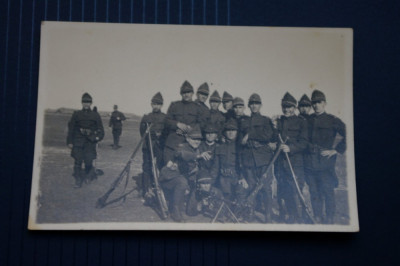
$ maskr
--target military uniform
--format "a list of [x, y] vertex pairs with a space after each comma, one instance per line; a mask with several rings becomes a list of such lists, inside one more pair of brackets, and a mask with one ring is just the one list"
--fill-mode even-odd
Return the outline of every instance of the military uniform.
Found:
[[122, 121], [126, 120], [126, 118], [123, 113], [117, 110], [117, 105], [114, 105], [114, 110], [116, 110], [112, 112], [109, 122], [109, 127], [112, 127], [113, 141], [113, 146], [114, 148], [118, 148], [119, 146], [119, 141], [122, 131]]
[[[211, 107], [210, 112], [210, 117], [208, 122], [206, 123], [212, 125], [215, 127], [216, 127], [218, 135], [218, 139], [221, 139], [221, 137], [225, 121], [225, 117], [223, 113], [217, 109], [212, 109]], [[212, 101], [213, 102], [220, 103], [221, 101], [221, 99], [218, 93], [218, 91], [214, 91], [212, 95], [211, 94], [210, 99], [209, 101], [211, 106]]]
[[196, 215], [200, 212], [205, 216], [210, 217], [214, 217], [218, 211], [219, 208], [223, 202], [224, 199], [221, 190], [213, 186], [213, 179], [206, 173], [200, 171], [197, 177], [197, 185], [195, 201], [193, 201], [192, 214]]
[[[215, 154], [215, 161], [212, 168], [211, 175], [217, 182], [225, 198], [232, 201], [236, 199], [241, 202], [245, 200], [246, 190], [242, 186], [238, 184], [239, 179], [241, 178], [240, 173], [240, 151], [236, 140], [231, 140], [227, 139], [222, 143], [216, 147]], [[237, 124], [234, 120], [229, 120], [225, 125], [225, 130], [238, 130]]]
[[[197, 98], [194, 102], [198, 105], [200, 110], [202, 124], [201, 122], [200, 126], [202, 130], [205, 128], [207, 121], [211, 120], [210, 119], [210, 110], [205, 103], [200, 101]], [[207, 83], [204, 83], [198, 88], [197, 93], [198, 93], [209, 96], [209, 88]]]
[[[249, 186], [249, 190], [252, 191], [261, 177], [266, 171], [273, 156], [273, 151], [268, 144], [275, 141], [276, 133], [272, 123], [271, 119], [258, 113], [252, 113], [250, 118], [245, 121], [242, 125], [243, 130], [248, 136], [247, 142], [242, 145], [242, 166], [244, 175]], [[272, 211], [272, 183], [273, 177], [272, 173], [268, 173], [266, 178], [262, 179], [264, 183], [262, 197], [265, 209], [266, 220], [268, 221], [271, 219]], [[249, 99], [249, 106], [252, 102], [261, 103], [261, 97], [257, 94], [252, 94]]]
[[[165, 141], [165, 124], [166, 114], [160, 111], [154, 111], [150, 113], [145, 115], [144, 115], [141, 121], [140, 126], [140, 133], [142, 137], [145, 133], [147, 128], [147, 124], [152, 125], [151, 127], [150, 134], [153, 146], [153, 153], [156, 160], [156, 165], [159, 170], [163, 165], [163, 149]], [[142, 153], [143, 159], [142, 168], [143, 172], [142, 177], [142, 186], [143, 196], [147, 192], [151, 185], [152, 168], [151, 153], [149, 147], [149, 141], [147, 137], [142, 146]], [[161, 93], [158, 92], [152, 99], [152, 103], [163, 104], [163, 99]]]
[[[295, 115], [287, 117], [282, 115], [277, 122], [277, 129], [282, 138], [290, 148], [288, 155], [299, 185], [301, 190], [304, 185], [304, 176], [303, 153], [307, 147], [308, 137], [307, 123], [305, 119]], [[285, 154], [282, 152], [277, 159], [275, 165], [275, 170], [278, 186], [278, 200], [280, 204], [280, 210], [281, 218], [283, 218], [283, 211], [282, 198], [285, 202], [285, 205], [288, 213], [290, 222], [300, 221], [302, 214], [300, 207], [298, 192]], [[298, 102], [288, 93], [286, 93], [282, 101], [282, 105], [291, 104], [295, 107]]]
[[[202, 113], [199, 107], [195, 102], [191, 101], [182, 101], [172, 102], [167, 112], [166, 120], [166, 124], [168, 132], [168, 136], [166, 140], [164, 151], [164, 163], [166, 163], [170, 160], [173, 159], [173, 155], [178, 146], [185, 141], [184, 134], [186, 134], [177, 127], [177, 123], [180, 122], [193, 127], [204, 124]], [[185, 92], [193, 92], [193, 87], [186, 80], [181, 88], [181, 94]]]
[[[311, 198], [314, 214], [318, 220], [324, 218], [323, 213], [323, 206], [325, 206], [326, 218], [326, 222], [332, 223], [336, 209], [335, 200], [334, 188], [338, 186], [338, 181], [335, 170], [336, 158], [336, 154], [330, 157], [321, 155], [321, 152], [327, 150], [335, 150], [339, 153], [344, 153], [346, 149], [346, 133], [345, 124], [338, 118], [330, 114], [324, 112], [320, 114], [312, 114], [309, 121], [309, 140], [308, 153], [306, 153], [306, 169], [308, 177], [308, 182], [310, 189]], [[326, 101], [325, 96], [322, 92], [315, 90], [312, 96], [312, 101]], [[338, 141], [337, 134], [343, 138]]]
[[[226, 121], [227, 121], [235, 117], [235, 113], [232, 107], [231, 109], [227, 110], [225, 114], [224, 112], [225, 120]], [[223, 104], [224, 102], [233, 101], [233, 99], [232, 95], [228, 93], [225, 91], [223, 94], [222, 100]]]
[[[210, 172], [213, 166], [215, 159], [215, 151], [218, 144], [214, 141], [213, 143], [209, 143], [206, 141], [202, 141], [199, 147], [199, 151], [201, 155], [204, 152], [209, 152], [210, 156], [211, 154], [211, 159], [207, 161], [201, 158], [199, 161], [199, 166], [200, 170], [205, 170], [206, 172]], [[208, 124], [204, 130], [204, 134], [212, 133], [216, 133], [217, 135], [218, 131], [217, 128], [212, 125], [213, 124]]]
[[[196, 176], [199, 170], [197, 161], [200, 154], [198, 148], [192, 147], [189, 143], [185, 142], [180, 144], [174, 154], [173, 162], [177, 164], [177, 169], [173, 171], [164, 168], [168, 168], [168, 163], [163, 169], [161, 173], [165, 175], [160, 178], [162, 187], [173, 192], [172, 205], [172, 218], [177, 221], [183, 221], [182, 214], [185, 202], [185, 191], [190, 189], [189, 200], [193, 197], [195, 197], [195, 192]], [[201, 132], [199, 126], [195, 126], [188, 134], [188, 137], [195, 139], [202, 138]], [[188, 207], [192, 207], [189, 203]], [[190, 209], [186, 212], [190, 213]]]
[[[246, 115], [237, 116], [235, 113], [234, 119], [236, 122], [238, 127], [238, 131], [237, 142], [240, 143], [245, 135], [247, 134], [249, 129], [250, 117]], [[240, 105], [244, 106], [244, 102], [242, 98], [236, 97], [233, 102], [233, 107]]]
[[[89, 108], [87, 109], [83, 108], [82, 110], [76, 111], [73, 114], [68, 124], [67, 145], [73, 145], [72, 147], [71, 156], [75, 159], [74, 168], [75, 186], [80, 187], [84, 179], [92, 180], [97, 178], [93, 164], [93, 160], [97, 157], [96, 148], [96, 144], [104, 138], [104, 129], [100, 115]], [[89, 94], [85, 93], [82, 97], [82, 102], [92, 103], [92, 99]], [[85, 173], [82, 172], [82, 162], [85, 166]]]

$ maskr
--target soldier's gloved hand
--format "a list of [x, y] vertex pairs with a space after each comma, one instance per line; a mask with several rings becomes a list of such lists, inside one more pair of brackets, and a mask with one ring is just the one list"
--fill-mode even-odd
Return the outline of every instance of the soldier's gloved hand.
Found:
[[238, 182], [243, 188], [247, 189], [248, 188], [248, 184], [246, 180], [243, 178], [238, 181]]
[[68, 144], [68, 148], [72, 149], [73, 148], [73, 144]]
[[201, 159], [202, 158], [206, 161], [210, 160], [212, 158], [211, 151], [206, 151], [200, 154]]
[[290, 150], [289, 146], [285, 144], [281, 144], [279, 147], [279, 149], [280, 149], [284, 152], [290, 152]]
[[176, 169], [177, 171], [178, 165], [177, 164], [171, 161], [168, 161], [167, 166], [166, 164], [167, 168], [168, 168], [175, 171]]
[[337, 151], [335, 150], [323, 150], [322, 152], [321, 150], [321, 155], [325, 157], [325, 156], [329, 156], [327, 157], [329, 158], [337, 154]]
[[245, 145], [247, 143], [249, 135], [248, 137], [248, 134], [246, 134], [243, 138], [241, 143], [243, 144], [241, 145]]
[[268, 143], [268, 145], [270, 148], [270, 149], [274, 151], [274, 149], [275, 151], [277, 147], [277, 143]]

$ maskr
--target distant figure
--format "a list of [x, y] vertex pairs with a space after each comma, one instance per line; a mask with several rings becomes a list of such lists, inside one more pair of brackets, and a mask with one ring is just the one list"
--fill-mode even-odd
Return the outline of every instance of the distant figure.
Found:
[[109, 127], [113, 128], [112, 129], [113, 139], [113, 149], [117, 149], [121, 147], [119, 144], [120, 137], [122, 132], [122, 121], [126, 120], [126, 118], [122, 112], [118, 111], [118, 106], [116, 105], [114, 105], [114, 110], [111, 116], [109, 123]]
[[[81, 188], [83, 181], [91, 181], [97, 178], [95, 170], [93, 166], [93, 160], [96, 159], [96, 144], [104, 138], [104, 130], [101, 118], [98, 113], [91, 110], [90, 107], [92, 103], [92, 97], [86, 92], [82, 97], [82, 110], [76, 111], [73, 114], [68, 124], [68, 129], [67, 144], [70, 149], [71, 147], [71, 156], [75, 159], [74, 166], [74, 171], [73, 175], [75, 179], [75, 188]], [[83, 162], [85, 166], [84, 173], [82, 170], [82, 166]]]

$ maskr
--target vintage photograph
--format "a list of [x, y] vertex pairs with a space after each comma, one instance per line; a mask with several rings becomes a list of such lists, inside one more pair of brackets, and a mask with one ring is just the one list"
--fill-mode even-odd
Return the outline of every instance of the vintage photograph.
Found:
[[30, 230], [210, 230], [251, 231], [314, 231], [355, 232], [359, 230], [356, 197], [353, 122], [353, 30], [343, 28], [303, 28], [163, 25], [56, 22], [44, 21], [41, 27], [40, 67], [35, 148], [29, 221]]

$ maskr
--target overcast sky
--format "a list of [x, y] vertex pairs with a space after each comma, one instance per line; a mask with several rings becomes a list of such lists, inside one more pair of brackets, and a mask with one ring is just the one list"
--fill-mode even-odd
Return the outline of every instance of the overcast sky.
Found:
[[90, 93], [96, 106], [102, 111], [111, 111], [114, 104], [118, 104], [121, 111], [141, 115], [150, 111], [150, 98], [160, 90], [164, 98], [164, 105], [162, 111], [166, 112], [170, 102], [180, 100], [179, 89], [184, 80], [188, 80], [196, 90], [203, 82], [208, 82], [211, 91], [218, 90], [221, 96], [226, 91], [247, 101], [251, 93], [259, 93], [263, 102], [262, 114], [272, 116], [281, 113], [280, 101], [287, 90], [298, 100], [305, 92], [310, 97], [313, 89], [318, 88], [326, 94], [328, 103], [327, 111], [343, 118], [352, 112], [352, 31], [348, 29], [285, 28], [193, 26], [150, 25], [134, 24], [71, 23], [45, 22], [42, 27], [42, 37], [40, 63], [39, 105], [41, 109], [63, 107], [81, 109], [81, 97], [84, 92]]

